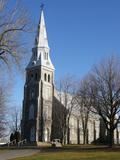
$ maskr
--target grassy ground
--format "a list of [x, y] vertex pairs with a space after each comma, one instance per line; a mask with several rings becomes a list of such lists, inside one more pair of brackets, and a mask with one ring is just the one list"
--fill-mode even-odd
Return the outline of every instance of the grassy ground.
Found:
[[6, 151], [8, 149], [0, 149], [0, 153], [2, 153]]
[[36, 154], [36, 155], [24, 158], [18, 158], [13, 160], [120, 160], [120, 152], [110, 151], [90, 151], [74, 152], [76, 151], [72, 152], [72, 151], [67, 152], [63, 151], [61, 152], [57, 151], [59, 152], [48, 152]]

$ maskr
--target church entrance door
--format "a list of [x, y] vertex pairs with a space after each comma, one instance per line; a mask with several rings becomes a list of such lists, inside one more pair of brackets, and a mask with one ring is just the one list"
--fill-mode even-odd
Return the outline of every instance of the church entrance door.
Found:
[[30, 133], [30, 141], [33, 142], [35, 141], [35, 127], [32, 127]]

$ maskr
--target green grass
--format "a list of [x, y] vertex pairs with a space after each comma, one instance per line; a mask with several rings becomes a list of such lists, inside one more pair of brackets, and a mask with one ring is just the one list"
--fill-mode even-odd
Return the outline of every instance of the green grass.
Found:
[[92, 152], [94, 151], [77, 152], [66, 152], [62, 151], [64, 152], [50, 152], [40, 153], [33, 156], [22, 158], [18, 158], [13, 160], [120, 160], [120, 152], [116, 152], [112, 151], [111, 152], [105, 151], [98, 151]]

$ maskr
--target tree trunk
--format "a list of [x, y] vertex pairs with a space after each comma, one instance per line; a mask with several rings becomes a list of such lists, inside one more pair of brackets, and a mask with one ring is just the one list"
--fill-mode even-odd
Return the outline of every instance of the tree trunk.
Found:
[[69, 124], [69, 120], [70, 118], [68, 117], [67, 124], [66, 128], [67, 126], [67, 131], [66, 136], [67, 134], [67, 144], [70, 144], [70, 131]]
[[70, 128], [68, 126], [67, 131], [67, 144], [70, 144]]
[[62, 144], [65, 145], [66, 143], [66, 128], [64, 128], [63, 131]]
[[85, 129], [83, 132], [83, 144], [87, 144], [88, 142], [88, 134], [87, 136], [88, 132], [88, 129]]
[[86, 144], [86, 133], [84, 131], [83, 136], [83, 144]]
[[108, 144], [110, 148], [112, 148], [114, 144], [114, 130], [109, 130], [108, 134], [109, 132], [108, 139]]
[[80, 144], [80, 131], [79, 124], [79, 120], [77, 120], [77, 143]]

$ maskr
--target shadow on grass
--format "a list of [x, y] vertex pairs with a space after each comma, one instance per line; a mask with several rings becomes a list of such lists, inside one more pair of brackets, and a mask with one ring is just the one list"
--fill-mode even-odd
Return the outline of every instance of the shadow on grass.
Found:
[[103, 145], [105, 146], [97, 145], [99, 146], [95, 145], [66, 145], [60, 148], [48, 147], [44, 148], [40, 148], [41, 151], [44, 152], [89, 152], [98, 151], [113, 152], [111, 151], [116, 152], [120, 152], [120, 146], [113, 146], [112, 148], [108, 148], [110, 147]]

